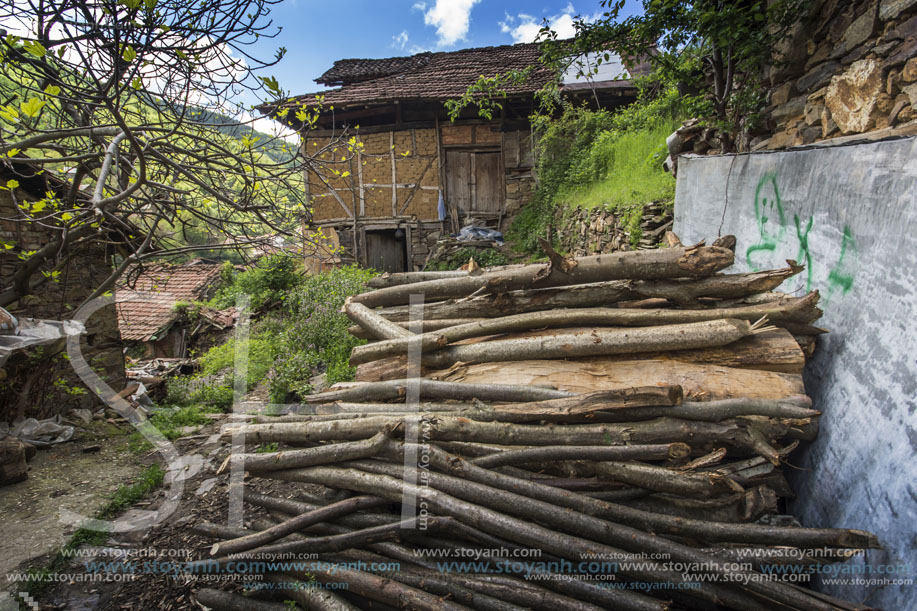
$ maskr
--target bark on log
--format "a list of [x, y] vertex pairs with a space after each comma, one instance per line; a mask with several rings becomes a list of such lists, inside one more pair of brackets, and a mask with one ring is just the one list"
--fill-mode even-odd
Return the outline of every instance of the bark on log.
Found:
[[282, 603], [267, 602], [226, 591], [209, 588], [203, 588], [195, 591], [194, 596], [201, 604], [218, 611], [290, 611], [290, 607]]
[[[623, 559], [618, 568], [624, 576], [664, 583], [682, 583], [681, 575], [665, 572], [658, 564], [646, 561], [638, 572], [627, 563], [639, 557], [599, 541], [613, 541], [646, 551], [669, 553], [673, 560], [703, 563], [703, 568], [716, 574], [732, 576], [743, 573], [730, 570], [711, 557], [694, 549], [635, 530], [626, 528], [514, 494], [430, 472], [430, 487], [418, 487], [387, 476], [376, 476], [349, 469], [314, 467], [284, 473], [298, 481], [325, 483], [333, 480], [352, 489], [396, 500], [406, 493], [413, 493], [424, 499], [437, 514], [450, 516], [492, 534], [547, 551], [560, 557], [580, 560], [585, 553], [603, 553]], [[833, 611], [831, 607], [778, 583], [757, 582], [750, 573], [744, 589], [802, 609], [813, 611]], [[749, 597], [741, 592], [719, 588], [703, 588], [690, 594], [715, 603], [726, 601], [744, 609]], [[488, 507], [498, 507], [571, 534], [562, 535], [551, 529], [510, 517]], [[487, 507], [456, 497], [455, 492], [486, 501]], [[572, 532], [589, 535], [591, 540], [572, 536]], [[442, 488], [450, 485], [451, 493], [441, 492]]]
[[[587, 357], [577, 360], [587, 362], [597, 358], [603, 363], [611, 363], [619, 361], [650, 360], [678, 361], [703, 365], [751, 369], [791, 374], [801, 374], [805, 364], [805, 356], [798, 343], [785, 329], [773, 329], [741, 339], [725, 347], [665, 352], [651, 352], [628, 355], [613, 355], [601, 357]], [[402, 379], [407, 376], [407, 356], [401, 356], [382, 359], [358, 365], [354, 380], [362, 382], [373, 382]], [[545, 331], [526, 332], [523, 336], [543, 336]], [[427, 366], [421, 370], [426, 376], [433, 368]]]
[[366, 284], [369, 288], [376, 289], [415, 283], [424, 281], [451, 278], [463, 277], [468, 275], [468, 271], [424, 271], [420, 272], [408, 272], [392, 273], [386, 272], [369, 280]]
[[500, 452], [475, 458], [472, 463], [483, 468], [494, 468], [507, 465], [516, 465], [530, 463], [544, 464], [564, 460], [618, 461], [625, 460], [663, 460], [686, 456], [690, 451], [690, 447], [680, 443], [670, 443], [668, 444], [617, 446], [563, 446], [530, 448]]
[[594, 329], [589, 333], [576, 334], [561, 333], [540, 337], [493, 341], [461, 346], [451, 346], [423, 356], [423, 363], [433, 367], [447, 367], [458, 362], [466, 363], [499, 362], [523, 360], [540, 360], [627, 354], [646, 352], [695, 349], [725, 346], [753, 333], [753, 326], [745, 320], [726, 319], [695, 323], [626, 329]]
[[305, 401], [310, 404], [337, 402], [365, 402], [395, 400], [403, 401], [407, 391], [407, 384], [419, 383], [420, 397], [425, 399], [462, 400], [478, 399], [484, 401], [533, 401], [571, 396], [570, 392], [549, 389], [537, 384], [527, 385], [477, 384], [462, 384], [426, 379], [415, 379], [362, 384], [339, 390], [333, 390], [306, 397]]
[[574, 394], [645, 385], [649, 381], [660, 384], [681, 386], [687, 398], [698, 400], [711, 400], [746, 397], [751, 398], [774, 399], [806, 394], [801, 375], [688, 363], [666, 360], [634, 360], [622, 361], [604, 357], [596, 357], [586, 360], [561, 361], [555, 360], [522, 361], [460, 365], [432, 374], [437, 379], [459, 383], [485, 383], [498, 380], [502, 383], [518, 385], [549, 385]]
[[[670, 443], [709, 444], [725, 445], [758, 453], [770, 460], [780, 456], [772, 447], [762, 448], [757, 437], [776, 439], [784, 437], [800, 421], [763, 418], [748, 418], [728, 420], [716, 423], [699, 422], [670, 418], [660, 418], [646, 422], [584, 425], [523, 425], [498, 422], [480, 422], [458, 417], [440, 417], [418, 416], [418, 426], [422, 426], [425, 434], [430, 440], [467, 441], [513, 445], [609, 445]], [[334, 440], [357, 440], [371, 437], [384, 427], [394, 429], [403, 419], [381, 416], [342, 421], [243, 425], [223, 432], [225, 438], [237, 432], [244, 434], [249, 439], [260, 443], [277, 442], [314, 442]]]
[[[264, 576], [266, 580], [283, 587], [278, 587], [275, 591], [283, 592], [284, 599], [293, 600], [304, 609], [311, 611], [359, 611], [359, 608], [346, 601], [332, 592], [315, 586], [311, 581], [302, 581], [291, 575], [273, 575], [269, 574]], [[293, 587], [287, 587], [291, 584], [297, 584]]]
[[[627, 422], [642, 421], [665, 417], [708, 422], [718, 422], [729, 419], [746, 416], [762, 416], [783, 419], [807, 419], [817, 417], [822, 413], [799, 405], [810, 401], [778, 400], [739, 398], [705, 402], [687, 402], [679, 406], [658, 408], [653, 407], [600, 411], [602, 422]], [[506, 406], [494, 407], [495, 412], [503, 412]]]
[[[654, 298], [662, 298], [678, 303], [693, 304], [701, 297], [728, 298], [741, 298], [775, 288], [788, 278], [800, 272], [802, 268], [786, 268], [776, 270], [739, 274], [722, 274], [698, 279], [652, 280], [622, 280], [543, 289], [529, 289], [456, 300], [424, 304], [424, 320], [492, 317], [562, 308], [607, 307], [613, 303]], [[376, 312], [394, 322], [409, 320], [409, 308], [404, 306], [380, 309]]]
[[483, 289], [493, 294], [522, 289], [535, 289], [631, 278], [654, 279], [707, 276], [732, 264], [735, 254], [723, 248], [698, 246], [686, 248], [623, 252], [591, 256], [566, 261], [564, 265], [557, 265], [555, 261], [548, 265], [538, 264], [487, 272], [463, 277], [440, 279], [379, 289], [355, 296], [353, 300], [370, 308], [407, 304], [411, 294], [424, 294], [427, 301], [466, 296]]
[[269, 543], [317, 523], [332, 520], [341, 516], [351, 514], [363, 509], [377, 507], [386, 503], [380, 498], [363, 496], [350, 498], [303, 514], [281, 523], [269, 529], [250, 535], [214, 544], [210, 550], [210, 555], [214, 557], [240, 553]]
[[348, 460], [373, 456], [384, 446], [385, 433], [381, 432], [368, 439], [350, 443], [340, 443], [312, 448], [266, 453], [235, 454], [234, 459], [239, 461], [246, 471], [257, 472], [336, 463]]
[[374, 312], [365, 306], [358, 303], [353, 303], [348, 299], [344, 307], [346, 313], [349, 318], [360, 326], [368, 333], [377, 339], [382, 339], [407, 338], [414, 337], [414, 334], [403, 327], [394, 323]]
[[[424, 333], [435, 331], [463, 324], [466, 324], [486, 320], [485, 318], [475, 319], [459, 319], [423, 320], [422, 328]], [[359, 339], [375, 340], [376, 338], [367, 332], [358, 325], [353, 325], [348, 328], [348, 333]], [[395, 322], [400, 326], [406, 329], [410, 322], [406, 321]]]
[[[586, 308], [533, 312], [478, 321], [423, 334], [419, 339], [422, 351], [428, 353], [464, 339], [535, 329], [589, 326], [651, 326], [692, 323], [731, 318], [754, 322], [765, 316], [772, 325], [784, 321], [811, 323], [820, 317], [821, 311], [816, 308], [819, 293], [813, 292], [803, 298], [787, 300], [761, 306], [751, 306], [706, 310]], [[399, 338], [356, 347], [351, 355], [351, 366], [387, 357], [405, 354], [410, 340]]]

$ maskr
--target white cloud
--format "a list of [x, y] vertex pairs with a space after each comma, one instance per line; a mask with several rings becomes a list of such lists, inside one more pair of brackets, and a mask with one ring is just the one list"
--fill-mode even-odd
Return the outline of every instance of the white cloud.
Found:
[[[514, 16], [506, 14], [505, 19], [499, 23], [502, 32], [510, 34], [516, 43], [535, 41], [544, 23], [533, 16], [523, 13]], [[558, 14], [546, 18], [547, 23], [557, 34], [560, 39], [573, 37], [576, 32], [574, 24], [575, 10], [571, 2]]]
[[408, 34], [406, 29], [399, 34], [393, 37], [393, 41], [392, 46], [399, 49], [403, 50], [406, 46], [408, 42], [409, 38]]
[[427, 5], [421, 2], [413, 6], [421, 10], [425, 10], [424, 15], [425, 24], [437, 27], [438, 45], [444, 47], [453, 45], [460, 40], [464, 40], [469, 30], [471, 9], [481, 0], [435, 0], [435, 4], [427, 10]]

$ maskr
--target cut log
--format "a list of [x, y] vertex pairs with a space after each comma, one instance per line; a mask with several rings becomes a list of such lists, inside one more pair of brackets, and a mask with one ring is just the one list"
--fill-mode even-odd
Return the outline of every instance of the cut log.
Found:
[[693, 400], [712, 400], [734, 398], [778, 399], [806, 394], [801, 375], [714, 366], [662, 360], [635, 360], [623, 361], [601, 358], [567, 361], [553, 360], [521, 361], [456, 366], [432, 375], [438, 379], [458, 383], [485, 384], [494, 380], [513, 385], [550, 385], [573, 394], [633, 387], [652, 383], [682, 386], [687, 397]]
[[353, 303], [348, 299], [345, 304], [344, 309], [348, 317], [359, 325], [369, 334], [378, 339], [409, 338], [415, 335], [403, 327], [393, 323], [366, 307], [358, 303]]
[[[464, 299], [424, 304], [424, 319], [454, 319], [504, 316], [514, 314], [563, 308], [606, 307], [617, 302], [661, 298], [677, 303], [694, 304], [701, 297], [728, 298], [742, 298], [775, 288], [788, 278], [800, 272], [802, 268], [793, 267], [775, 270], [740, 274], [720, 274], [698, 279], [648, 280], [620, 280], [567, 286], [560, 288], [528, 289], [483, 295]], [[395, 322], [409, 320], [408, 306], [380, 309], [379, 314]]]
[[[463, 319], [437, 319], [429, 320], [425, 318], [422, 325], [423, 331], [425, 333], [436, 331], [450, 327], [487, 320], [485, 318]], [[359, 339], [364, 339], [373, 340], [375, 338], [358, 325], [353, 325], [348, 328], [348, 333]], [[395, 323], [406, 329], [410, 323], [406, 320]]]
[[691, 448], [685, 444], [672, 443], [670, 444], [614, 446], [574, 446], [540, 447], [505, 451], [479, 457], [471, 461], [476, 465], [483, 468], [492, 468], [507, 465], [516, 465], [529, 463], [542, 464], [563, 460], [593, 460], [597, 461], [644, 460], [660, 460], [687, 456]]
[[496, 293], [525, 289], [535, 289], [632, 278], [653, 279], [696, 277], [707, 276], [732, 264], [735, 256], [730, 250], [717, 247], [695, 247], [611, 253], [565, 261], [559, 265], [554, 261], [548, 265], [536, 264], [460, 277], [431, 280], [407, 285], [387, 287], [355, 296], [352, 300], [371, 308], [407, 304], [412, 294], [423, 294], [428, 301], [468, 296], [479, 290]]
[[217, 611], [290, 611], [290, 607], [282, 603], [267, 602], [226, 591], [208, 588], [204, 588], [195, 591], [194, 596], [203, 605]]
[[[596, 361], [605, 364], [617, 361], [650, 360], [662, 360], [760, 370], [792, 374], [801, 374], [805, 365], [805, 356], [797, 341], [783, 329], [774, 329], [740, 339], [724, 348], [712, 348], [665, 352], [651, 352], [628, 355], [615, 355], [577, 359], [582, 362]], [[359, 365], [355, 374], [355, 380], [362, 382], [375, 382], [407, 378], [407, 356], [386, 358]], [[534, 331], [521, 334], [515, 334], [505, 337], [531, 337], [544, 335], [547, 331]], [[422, 370], [424, 375], [433, 372], [435, 368], [427, 367]], [[584, 329], [577, 332], [589, 332]]]
[[435, 380], [423, 379], [403, 380], [361, 384], [338, 390], [334, 390], [306, 397], [305, 401], [309, 404], [338, 402], [364, 402], [398, 400], [403, 401], [406, 395], [408, 385], [414, 383], [419, 385], [420, 399], [465, 400], [478, 399], [484, 401], [534, 401], [572, 396], [573, 393], [547, 388], [545, 384], [508, 385], [500, 384], [460, 384]]
[[384, 273], [371, 279], [367, 282], [367, 286], [374, 289], [411, 284], [423, 281], [462, 277], [469, 275], [467, 271], [423, 271], [419, 272]]
[[12, 437], [8, 437], [0, 440], [0, 486], [17, 483], [27, 479], [27, 466], [25, 445], [17, 439]]
[[423, 357], [423, 364], [433, 367], [447, 367], [457, 362], [472, 363], [570, 358], [661, 351], [694, 349], [725, 346], [753, 333], [754, 327], [746, 320], [724, 319], [697, 323], [626, 329], [612, 329], [596, 328], [587, 333], [575, 334], [558, 332], [540, 337], [492, 341], [469, 345], [448, 347]]
[[[757, 306], [702, 310], [648, 309], [588, 308], [533, 312], [497, 318], [485, 319], [433, 332], [425, 332], [419, 339], [423, 352], [430, 352], [464, 339], [533, 329], [594, 326], [601, 327], [625, 326], [634, 327], [694, 323], [722, 319], [738, 319], [753, 322], [765, 317], [773, 324], [785, 321], [808, 323], [815, 321], [821, 316], [821, 311], [815, 306], [819, 297], [816, 291], [803, 298], [793, 299]], [[398, 338], [354, 348], [350, 364], [357, 365], [387, 357], [406, 353], [410, 338]]]

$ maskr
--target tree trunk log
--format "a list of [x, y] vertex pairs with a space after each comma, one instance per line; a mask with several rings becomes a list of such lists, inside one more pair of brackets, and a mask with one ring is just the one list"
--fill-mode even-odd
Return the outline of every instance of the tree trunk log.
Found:
[[[741, 298], [775, 288], [788, 278], [800, 272], [802, 268], [787, 268], [775, 270], [740, 274], [721, 274], [698, 279], [650, 280], [622, 280], [533, 290], [529, 289], [436, 303], [427, 303], [424, 307], [424, 320], [492, 317], [562, 308], [607, 307], [613, 303], [654, 298], [662, 298], [678, 303], [695, 304], [697, 299], [704, 297], [725, 298]], [[405, 306], [381, 309], [377, 313], [395, 322], [409, 320], [409, 308]]]
[[540, 337], [492, 341], [469, 345], [451, 346], [423, 356], [423, 363], [433, 367], [448, 367], [455, 363], [503, 362], [507, 361], [555, 359], [705, 348], [725, 346], [753, 333], [753, 326], [744, 320], [725, 319], [696, 323], [627, 329], [594, 329], [590, 332], [581, 334], [561, 333]]
[[691, 447], [680, 443], [668, 444], [615, 446], [558, 446], [540, 447], [505, 451], [479, 457], [470, 462], [482, 468], [493, 468], [508, 465], [553, 463], [562, 460], [583, 460], [606, 461], [637, 460], [663, 460], [687, 456]]
[[282, 603], [267, 602], [226, 591], [209, 588], [203, 588], [195, 591], [194, 596], [199, 602], [208, 607], [217, 611], [290, 611], [290, 607]]
[[418, 272], [384, 273], [369, 280], [366, 285], [370, 288], [377, 289], [439, 279], [463, 277], [470, 274], [466, 271], [424, 271]]
[[[478, 321], [423, 334], [419, 339], [423, 352], [428, 353], [465, 339], [534, 329], [589, 326], [650, 326], [695, 323], [729, 318], [754, 322], [765, 316], [771, 324], [787, 321], [810, 323], [818, 319], [822, 313], [814, 306], [818, 299], [818, 293], [814, 292], [801, 299], [791, 299], [771, 304], [719, 309], [701, 310], [589, 308], [533, 312]], [[355, 365], [387, 357], [406, 354], [409, 339], [397, 338], [354, 348], [350, 364]]]
[[523, 385], [548, 385], [573, 393], [583, 393], [644, 385], [649, 381], [660, 384], [681, 386], [687, 398], [698, 400], [711, 400], [746, 397], [751, 398], [774, 399], [806, 394], [801, 375], [688, 363], [669, 360], [618, 360], [606, 357], [594, 357], [589, 359], [520, 361], [459, 365], [430, 375], [439, 379], [459, 383], [486, 383], [496, 380], [506, 384]]
[[337, 402], [363, 402], [397, 400], [403, 401], [406, 394], [408, 383], [419, 383], [421, 398], [431, 399], [460, 400], [478, 399], [484, 401], [533, 401], [572, 396], [570, 392], [549, 389], [537, 385], [463, 384], [425, 379], [407, 380], [403, 380], [361, 384], [339, 390], [334, 390], [306, 397], [305, 401], [311, 404]]
[[365, 306], [358, 303], [353, 303], [348, 299], [344, 307], [347, 316], [375, 338], [383, 340], [398, 338], [407, 338], [414, 337], [414, 334], [403, 327], [394, 323], [374, 312]]
[[385, 434], [381, 432], [369, 439], [348, 443], [340, 443], [312, 448], [266, 453], [234, 454], [233, 459], [239, 461], [246, 471], [253, 472], [258, 472], [327, 464], [374, 456], [384, 446]]
[[553, 262], [548, 265], [535, 264], [454, 278], [437, 279], [408, 285], [388, 287], [355, 296], [353, 300], [370, 308], [406, 304], [412, 294], [424, 294], [427, 301], [467, 296], [482, 289], [492, 293], [501, 293], [515, 290], [544, 288], [631, 278], [659, 279], [706, 276], [731, 265], [735, 254], [723, 248], [698, 246], [688, 248], [623, 252], [585, 257], [557, 265]]

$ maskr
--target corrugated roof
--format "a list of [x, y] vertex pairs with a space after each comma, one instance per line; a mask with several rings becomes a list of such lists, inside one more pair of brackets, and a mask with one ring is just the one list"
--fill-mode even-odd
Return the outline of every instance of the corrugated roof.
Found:
[[160, 264], [144, 267], [139, 274], [134, 269], [124, 275], [125, 283], [116, 288], [115, 297], [122, 339], [130, 341], [148, 341], [173, 323], [178, 318], [173, 306], [178, 302], [202, 300], [210, 288], [219, 278], [222, 264], [193, 261], [182, 265]]

